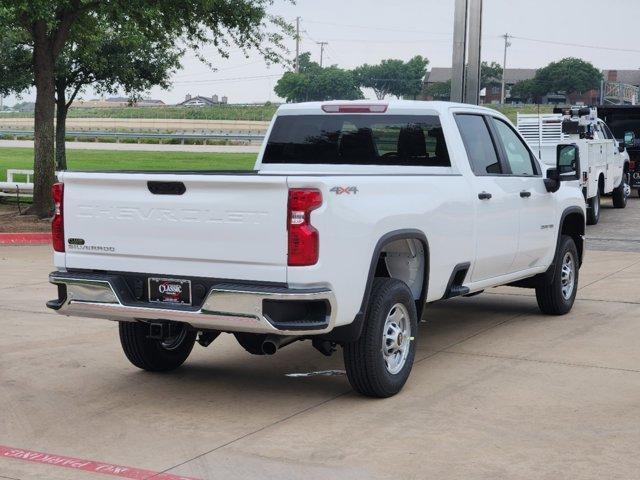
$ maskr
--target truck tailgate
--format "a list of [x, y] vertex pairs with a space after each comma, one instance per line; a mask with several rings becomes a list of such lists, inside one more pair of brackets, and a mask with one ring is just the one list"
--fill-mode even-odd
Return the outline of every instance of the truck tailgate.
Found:
[[[198, 276], [211, 278], [286, 282], [287, 246], [286, 220], [287, 194], [286, 177], [231, 174], [87, 173], [66, 171], [61, 177], [64, 184], [64, 223], [66, 248], [65, 263], [66, 268], [148, 273], [177, 276]], [[184, 184], [184, 193], [180, 194], [180, 184]]]

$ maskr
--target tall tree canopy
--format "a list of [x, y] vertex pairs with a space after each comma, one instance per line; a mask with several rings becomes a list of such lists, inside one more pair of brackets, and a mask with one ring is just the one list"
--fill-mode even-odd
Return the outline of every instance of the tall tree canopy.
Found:
[[282, 18], [268, 14], [267, 10], [274, 0], [68, 0], [0, 0], [0, 24], [11, 27], [16, 25], [15, 43], [29, 52], [36, 94], [35, 118], [34, 199], [31, 212], [43, 217], [51, 212], [49, 192], [54, 179], [54, 128], [56, 81], [56, 69], [60, 62], [67, 63], [61, 56], [70, 39], [93, 26], [96, 22], [105, 22], [113, 32], [124, 32], [129, 27], [149, 43], [170, 38], [176, 43], [200, 53], [204, 45], [213, 45], [223, 57], [229, 57], [229, 47], [234, 45], [245, 51], [253, 49], [259, 52], [269, 61], [278, 61], [281, 57], [283, 35], [291, 30]]
[[169, 87], [171, 74], [180, 66], [179, 60], [183, 50], [176, 45], [170, 37], [148, 39], [131, 24], [123, 24], [116, 30], [105, 20], [97, 19], [93, 25], [84, 25], [74, 30], [56, 65], [55, 83], [56, 87], [56, 140], [55, 144], [56, 166], [58, 170], [66, 170], [66, 156], [65, 141], [67, 112], [77, 95], [89, 86], [96, 92], [113, 94], [122, 89], [132, 101], [140, 97], [143, 92], [154, 86]]
[[491, 62], [490, 64], [485, 61], [481, 62], [480, 88], [484, 88], [501, 84], [502, 78], [503, 69], [501, 65], [496, 62]]
[[322, 67], [317, 63], [312, 61], [309, 51], [299, 56], [299, 73], [290, 71], [285, 73], [278, 81], [274, 89], [275, 93], [289, 102], [316, 101], [339, 99], [350, 100], [364, 98], [357, 85], [353, 74], [349, 71], [341, 69], [336, 66]]
[[578, 58], [569, 57], [556, 62], [553, 62], [537, 71], [533, 79], [525, 80], [514, 85], [511, 89], [511, 96], [539, 101], [541, 97], [549, 93], [566, 93], [583, 92], [600, 87], [600, 83], [603, 77], [601, 72], [590, 63]]
[[553, 62], [537, 71], [534, 80], [545, 93], [550, 92], [564, 92], [568, 93], [581, 92], [585, 92], [589, 90], [598, 88], [603, 77], [601, 72], [589, 62], [583, 60], [578, 58], [568, 57], [557, 62]]
[[381, 64], [373, 65], [365, 64], [355, 69], [354, 72], [358, 84], [362, 87], [373, 89], [378, 99], [383, 99], [390, 94], [399, 97], [414, 98], [421, 93], [423, 79], [426, 73], [426, 69], [429, 62], [426, 58], [418, 55], [406, 62], [399, 59], [392, 59], [382, 60]]
[[423, 91], [423, 95], [426, 97], [430, 97], [434, 100], [445, 101], [449, 101], [451, 94], [451, 80], [448, 80], [444, 82], [437, 82], [431, 83], [426, 86]]

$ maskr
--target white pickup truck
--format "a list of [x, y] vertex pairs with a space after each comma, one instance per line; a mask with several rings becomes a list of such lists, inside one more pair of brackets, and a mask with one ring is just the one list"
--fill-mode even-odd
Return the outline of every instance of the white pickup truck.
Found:
[[577, 107], [555, 108], [552, 114], [518, 114], [516, 126], [519, 132], [538, 156], [541, 161], [551, 166], [555, 165], [557, 144], [575, 143], [580, 150], [581, 166], [581, 184], [587, 207], [587, 225], [596, 225], [600, 216], [601, 196], [611, 194], [614, 208], [625, 208], [630, 191], [629, 180], [629, 156], [625, 149], [625, 145], [618, 142], [605, 122], [598, 118], [597, 108], [577, 106]]
[[341, 345], [349, 382], [361, 394], [386, 398], [398, 392], [406, 382], [414, 360], [419, 323], [426, 303], [479, 293], [487, 288], [505, 284], [535, 289], [539, 308], [546, 314], [565, 315], [573, 306], [584, 249], [585, 203], [578, 185], [580, 155], [575, 145], [558, 145], [558, 162], [554, 169], [541, 164], [508, 120], [494, 110], [462, 104], [402, 101], [398, 102], [335, 102], [283, 105], [275, 114], [253, 172], [63, 172], [53, 190], [56, 213], [53, 221], [54, 271], [49, 280], [58, 287], [58, 298], [46, 304], [60, 314], [117, 320], [123, 352], [136, 367], [151, 371], [171, 370], [183, 364], [196, 342], [206, 347], [222, 332], [234, 334], [241, 345], [252, 354], [272, 354], [289, 343], [306, 339], [327, 356]]

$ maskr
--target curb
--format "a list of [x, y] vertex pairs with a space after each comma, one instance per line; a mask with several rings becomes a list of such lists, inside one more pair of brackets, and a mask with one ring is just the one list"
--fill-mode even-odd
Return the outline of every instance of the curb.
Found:
[[51, 234], [46, 232], [25, 232], [23, 233], [0, 233], [0, 245], [43, 245], [51, 243]]

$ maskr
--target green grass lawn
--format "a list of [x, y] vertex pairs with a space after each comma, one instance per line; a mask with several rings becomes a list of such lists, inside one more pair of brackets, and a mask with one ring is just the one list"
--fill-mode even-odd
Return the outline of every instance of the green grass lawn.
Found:
[[[67, 150], [68, 165], [70, 170], [246, 170], [252, 168], [256, 158], [256, 154], [250, 153], [211, 153], [177, 152], [133, 151], [88, 150]], [[33, 169], [33, 150], [29, 148], [0, 148], [0, 181], [6, 181], [6, 169]]]

